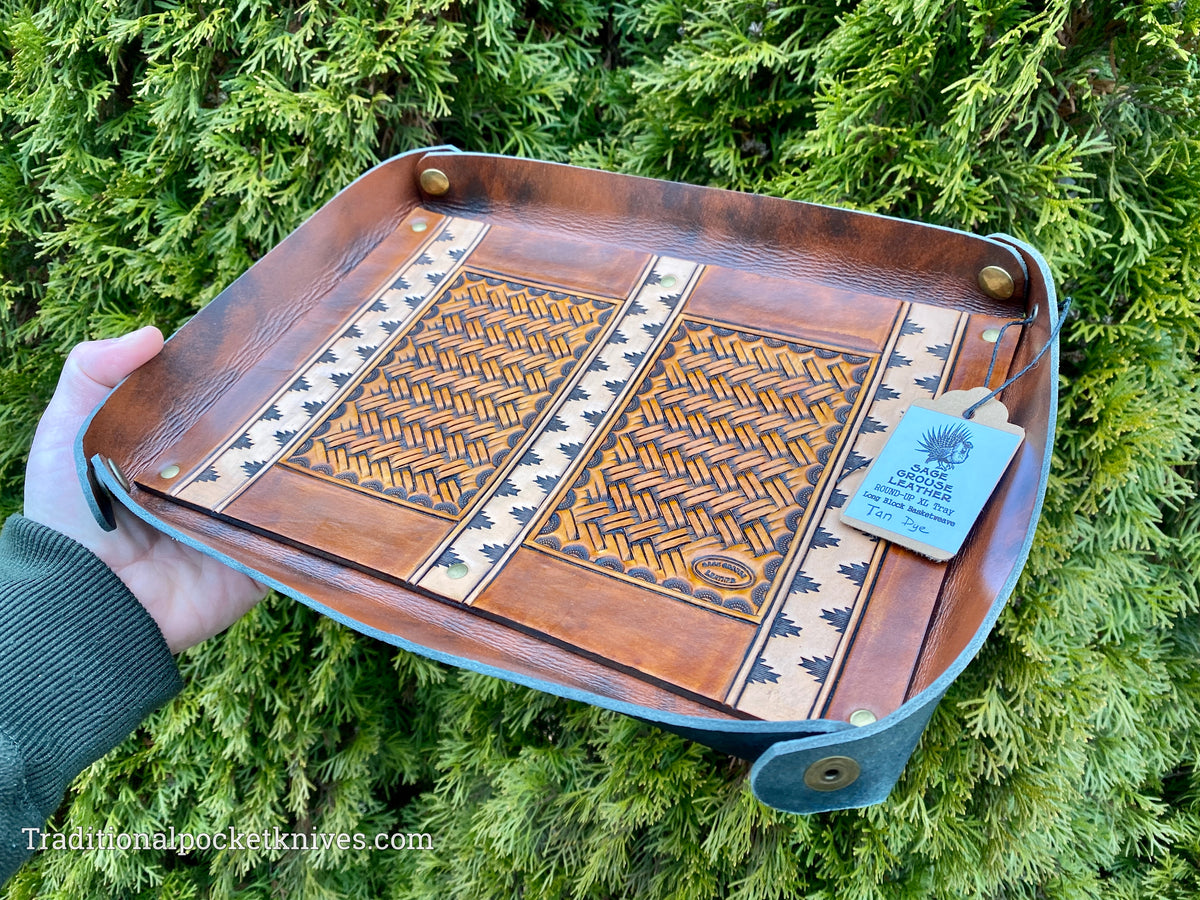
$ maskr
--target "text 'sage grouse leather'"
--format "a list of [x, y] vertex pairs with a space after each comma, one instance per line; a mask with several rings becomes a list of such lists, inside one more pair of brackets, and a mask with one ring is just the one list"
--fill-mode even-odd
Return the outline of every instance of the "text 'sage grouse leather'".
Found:
[[959, 553], [942, 563], [843, 524], [840, 513], [908, 407], [955, 391], [997, 386], [1052, 340], [1055, 290], [1038, 253], [1007, 236], [982, 237], [879, 216], [543, 163], [434, 148], [390, 159], [348, 187], [218, 297], [169, 341], [162, 354], [115, 390], [82, 434], [78, 455], [102, 521], [113, 523], [112, 498], [153, 524], [357, 629], [422, 654], [628, 713], [755, 762], [751, 785], [764, 803], [805, 813], [879, 802], [894, 784], [937, 700], [978, 649], [1018, 576], [1036, 523], [1052, 446], [1057, 357], [1054, 351], [999, 396], [1026, 437]]

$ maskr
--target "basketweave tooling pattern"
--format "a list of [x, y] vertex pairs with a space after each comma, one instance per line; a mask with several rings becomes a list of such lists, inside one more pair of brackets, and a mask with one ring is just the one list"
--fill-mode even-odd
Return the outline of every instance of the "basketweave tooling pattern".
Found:
[[797, 530], [800, 519], [845, 424], [868, 370], [867, 357], [807, 346], [685, 319], [637, 390], [636, 396], [535, 540], [539, 548], [605, 571], [625, 573], [679, 599], [710, 604], [757, 619], [773, 580]]
[[289, 458], [288, 465], [352, 484], [382, 497], [456, 519], [513, 449], [592, 343], [611, 314], [615, 303], [503, 280], [465, 270], [338, 407]]

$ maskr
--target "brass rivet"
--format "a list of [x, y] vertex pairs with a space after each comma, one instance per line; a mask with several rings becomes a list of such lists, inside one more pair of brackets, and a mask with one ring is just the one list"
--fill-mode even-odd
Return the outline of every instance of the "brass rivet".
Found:
[[455, 563], [448, 567], [446, 574], [450, 579], [460, 579], [464, 577], [468, 574], [468, 566], [464, 563]]
[[813, 790], [827, 792], [839, 790], [850, 785], [859, 778], [860, 768], [856, 761], [851, 758], [843, 756], [832, 756], [818, 760], [808, 767], [804, 776], [805, 784]]
[[990, 343], [996, 343], [1000, 335], [1000, 329], [996, 328], [988, 328], [982, 332], [981, 336], [984, 341]]
[[1012, 297], [1015, 289], [1015, 283], [1011, 274], [1003, 268], [996, 266], [987, 266], [980, 271], [978, 277], [978, 283], [980, 287], [988, 296], [998, 300], [1005, 300]]
[[105, 462], [108, 468], [123, 490], [129, 493], [130, 489], [130, 485], [127, 479], [115, 461], [110, 458], [106, 458]]
[[179, 475], [181, 470], [179, 466], [174, 464], [166, 466], [160, 473], [160, 477], [164, 479], [172, 479]]
[[850, 724], [860, 727], [872, 724], [878, 720], [873, 712], [867, 709], [857, 709], [851, 713], [849, 720]]
[[450, 185], [449, 179], [442, 170], [431, 168], [420, 172], [420, 187], [425, 193], [435, 196], [440, 196], [448, 192]]
[[423, 232], [427, 229], [428, 225], [427, 221], [423, 219], [418, 219], [411, 223], [411, 230], [418, 233]]
[[667, 288], [673, 287], [677, 282], [676, 276], [668, 274], [664, 276], [660, 279], [660, 285]]

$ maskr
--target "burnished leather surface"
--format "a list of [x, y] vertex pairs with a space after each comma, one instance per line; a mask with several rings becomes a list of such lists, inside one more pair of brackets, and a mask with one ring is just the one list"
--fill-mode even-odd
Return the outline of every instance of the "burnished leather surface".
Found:
[[[451, 190], [438, 198], [425, 198], [431, 208], [469, 216], [478, 215], [496, 223], [572, 237], [583, 242], [645, 250], [846, 291], [851, 298], [867, 294], [1003, 315], [1023, 308], [1026, 274], [1017, 253], [1000, 242], [983, 240], [961, 232], [835, 208], [627, 176], [615, 180], [612, 174], [562, 165], [496, 156], [433, 152], [418, 162], [418, 169], [438, 168], [448, 174]], [[1015, 291], [1010, 301], [998, 301], [986, 296], [975, 282], [979, 271], [989, 265], [1001, 266], [1014, 277]]]
[[[1044, 361], [1001, 397], [1028, 438], [960, 556], [946, 565], [834, 528], [827, 514], [855, 481], [842, 473], [900, 412], [888, 392], [939, 392], [981, 385], [992, 349], [981, 334], [1048, 300], [1040, 269], [1007, 243], [875, 216], [503, 158], [436, 152], [392, 160], [349, 188], [219, 297], [110, 397], [83, 438], [85, 455], [114, 459], [134, 486], [130, 499], [151, 515], [369, 629], [513, 673], [656, 709], [708, 718], [845, 719], [856, 709], [884, 717], [939, 676], [971, 641], [1013, 569], [1034, 512], [1047, 441], [1051, 369]], [[993, 386], [1049, 339], [1048, 314], [1005, 337]], [[988, 298], [974, 280], [984, 265], [1004, 265], [1018, 284], [1009, 302]], [[447, 173], [452, 188], [439, 199], [420, 194], [417, 173], [433, 165]], [[625, 382], [595, 373], [634, 357]], [[447, 581], [457, 559], [471, 574]], [[607, 384], [609, 406], [589, 406]]]

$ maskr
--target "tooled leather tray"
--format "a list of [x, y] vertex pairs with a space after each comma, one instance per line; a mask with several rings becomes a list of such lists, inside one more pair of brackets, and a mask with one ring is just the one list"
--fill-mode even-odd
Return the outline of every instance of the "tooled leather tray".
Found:
[[[111, 395], [81, 436], [80, 456], [102, 520], [112, 523], [111, 496], [148, 521], [364, 632], [422, 653], [635, 715], [757, 762], [751, 783], [766, 803], [803, 812], [876, 802], [890, 790], [937, 699], [977, 649], [1019, 573], [1040, 507], [1053, 424], [1057, 359], [1053, 353], [1000, 396], [1028, 436], [959, 555], [939, 563], [840, 523], [838, 512], [909, 403], [981, 385], [995, 352], [994, 387], [1050, 341], [1055, 297], [1041, 257], [1006, 236], [983, 237], [868, 214], [438, 147], [390, 159], [348, 187], [213, 301]], [[1038, 308], [1032, 323], [995, 334]]]

